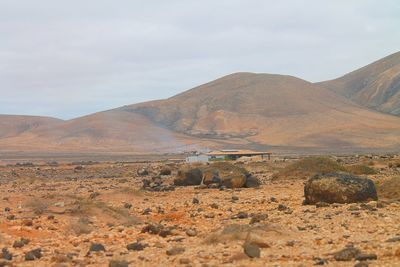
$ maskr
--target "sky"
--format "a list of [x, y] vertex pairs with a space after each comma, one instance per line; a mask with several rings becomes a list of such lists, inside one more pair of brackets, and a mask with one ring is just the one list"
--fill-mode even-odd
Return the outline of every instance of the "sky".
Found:
[[274, 73], [291, 75], [315, 82], [335, 78], [400, 50], [400, 1], [396, 0], [209, 0], [148, 0], [144, 1], [128, 0], [34, 0], [0, 0], [0, 114], [20, 114], [49, 116], [68, 119], [129, 104], [168, 97], [228, 74], [238, 72]]

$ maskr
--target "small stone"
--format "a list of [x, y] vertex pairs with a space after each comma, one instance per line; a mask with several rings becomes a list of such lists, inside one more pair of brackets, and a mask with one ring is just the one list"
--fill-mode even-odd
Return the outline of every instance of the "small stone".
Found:
[[280, 211], [284, 211], [288, 209], [288, 207], [282, 204], [279, 204], [277, 209]]
[[193, 198], [192, 200], [192, 204], [199, 204], [199, 200], [197, 198]]
[[330, 204], [325, 202], [319, 202], [314, 205], [318, 208], [327, 207], [331, 206], [330, 205]]
[[92, 245], [90, 247], [89, 252], [94, 252], [105, 251], [105, 249], [104, 245], [103, 245], [99, 243], [92, 243]]
[[0, 254], [0, 258], [10, 261], [11, 261], [13, 256], [12, 255], [8, 250], [7, 248], [3, 248]]
[[168, 256], [172, 256], [184, 253], [185, 252], [185, 248], [181, 247], [174, 247], [166, 251], [166, 253]]
[[127, 261], [123, 260], [112, 260], [110, 261], [108, 266], [111, 267], [128, 267], [129, 265], [129, 263]]
[[373, 260], [377, 260], [377, 255], [375, 254], [364, 254], [362, 253], [356, 256], [356, 260], [361, 261]]
[[213, 203], [210, 205], [211, 208], [218, 209], [219, 206], [217, 205], [219, 204]]
[[214, 218], [215, 216], [215, 214], [213, 213], [208, 213], [204, 214], [204, 217], [207, 218]]
[[232, 196], [232, 201], [236, 201], [239, 200], [239, 197], [235, 196]]
[[188, 229], [187, 231], [186, 229], [186, 234], [191, 237], [193, 237], [197, 235], [197, 231], [194, 229]]
[[179, 263], [182, 264], [189, 264], [190, 262], [190, 260], [186, 258], [181, 258], [180, 260], [179, 258]]
[[254, 244], [249, 244], [245, 243], [243, 249], [244, 247], [244, 253], [251, 258], [259, 258], [260, 256], [261, 251], [259, 247], [260, 246], [258, 246]]
[[385, 241], [388, 242], [400, 242], [400, 236], [396, 236], [396, 237], [391, 238]]
[[128, 203], [124, 203], [124, 208], [129, 209], [133, 208], [132, 207], [132, 204]]
[[4, 210], [6, 212], [10, 212], [11, 210], [9, 207], [5, 207]]
[[147, 247], [149, 245], [145, 244], [144, 244], [137, 242], [129, 244], [127, 246], [128, 251], [129, 250], [136, 251], [140, 251]]
[[33, 221], [29, 219], [26, 219], [22, 221], [22, 225], [24, 226], [28, 226], [29, 227], [33, 225]]
[[350, 261], [358, 256], [361, 252], [359, 249], [352, 247], [347, 247], [335, 253], [334, 254], [334, 259], [337, 261]]
[[15, 242], [14, 240], [13, 247], [14, 248], [23, 248], [21, 247], [25, 246], [25, 242], [24, 242], [21, 240], [16, 240]]
[[15, 219], [15, 215], [11, 214], [12, 215], [9, 215], [5, 218], [8, 220], [14, 220]]

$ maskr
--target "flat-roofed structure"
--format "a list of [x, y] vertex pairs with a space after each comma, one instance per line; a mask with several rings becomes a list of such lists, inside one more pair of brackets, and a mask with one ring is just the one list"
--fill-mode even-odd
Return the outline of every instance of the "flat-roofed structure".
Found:
[[271, 156], [270, 152], [257, 151], [247, 150], [242, 150], [229, 149], [225, 150], [221, 150], [213, 151], [205, 154], [209, 157], [209, 161], [210, 160], [226, 159], [235, 160], [242, 157], [252, 157], [259, 156], [263, 159], [267, 159], [270, 160]]

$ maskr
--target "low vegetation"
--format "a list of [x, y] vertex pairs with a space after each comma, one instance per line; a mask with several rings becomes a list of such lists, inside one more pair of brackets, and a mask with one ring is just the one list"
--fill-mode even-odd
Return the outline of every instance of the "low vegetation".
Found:
[[376, 174], [377, 172], [374, 168], [362, 164], [345, 166], [334, 160], [328, 157], [306, 157], [308, 158], [301, 159], [291, 164], [275, 173], [273, 177], [275, 179], [282, 179], [295, 178], [306, 179], [317, 174], [324, 174], [336, 172], [345, 172], [356, 175], [367, 175]]

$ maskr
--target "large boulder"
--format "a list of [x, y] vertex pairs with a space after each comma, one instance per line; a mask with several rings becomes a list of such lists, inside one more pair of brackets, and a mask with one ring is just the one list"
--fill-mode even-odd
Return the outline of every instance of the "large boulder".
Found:
[[319, 202], [332, 203], [349, 203], [362, 202], [372, 200], [377, 200], [377, 192], [374, 184], [372, 180], [351, 175], [344, 173], [332, 173], [326, 174], [317, 175], [309, 179], [305, 185], [304, 190], [305, 199], [304, 204], [315, 204]]
[[198, 168], [188, 168], [186, 169], [182, 169], [178, 171], [177, 177], [174, 181], [174, 185], [179, 186], [187, 186], [200, 185], [202, 181], [203, 177], [203, 172]]
[[239, 188], [244, 187], [247, 178], [245, 174], [240, 174], [240, 173], [238, 174], [234, 174], [223, 177], [222, 181], [222, 185], [228, 188]]
[[251, 175], [247, 176], [246, 182], [244, 186], [247, 188], [258, 188], [261, 184], [260, 180], [258, 178]]

